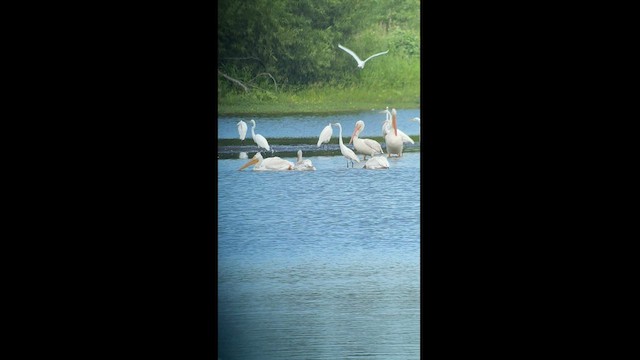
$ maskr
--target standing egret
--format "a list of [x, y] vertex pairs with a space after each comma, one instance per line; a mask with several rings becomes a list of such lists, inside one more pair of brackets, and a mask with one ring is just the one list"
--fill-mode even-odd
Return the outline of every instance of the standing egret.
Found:
[[340, 123], [334, 123], [333, 125], [338, 127], [339, 129], [339, 142], [340, 150], [342, 154], [347, 160], [347, 168], [349, 167], [348, 166], [350, 160], [353, 168], [353, 161], [360, 162], [359, 158], [356, 155], [353, 151], [346, 146], [344, 145], [342, 137], [342, 128]]
[[389, 163], [387, 159], [383, 156], [374, 156], [367, 161], [364, 166], [365, 169], [388, 169], [389, 167]]
[[272, 157], [264, 159], [260, 152], [257, 152], [252, 158], [252, 159], [243, 165], [239, 170], [242, 170], [250, 165], [254, 165], [253, 171], [272, 171], [293, 170], [295, 165], [292, 162], [282, 159], [279, 157]]
[[331, 124], [330, 122], [322, 131], [320, 135], [317, 143], [317, 147], [319, 147], [323, 144], [326, 143], [328, 144], [330, 140], [333, 133], [333, 132]]
[[244, 145], [245, 136], [246, 138], [247, 128], [247, 123], [242, 120], [240, 120], [237, 124], [238, 132], [239, 134], [239, 138], [242, 142]]
[[304, 171], [312, 171], [316, 170], [315, 165], [314, 167], [310, 159], [302, 159], [302, 150], [298, 150], [297, 155], [297, 161], [295, 165], [293, 170]]
[[398, 135], [397, 122], [397, 114], [395, 108], [391, 112], [392, 117], [391, 124], [392, 128], [385, 136], [385, 140], [388, 157], [389, 157], [393, 154], [398, 155], [398, 157], [402, 157], [403, 147], [403, 141], [402, 136]]
[[366, 156], [369, 155], [373, 157], [376, 154], [382, 154], [383, 152], [381, 145], [376, 141], [372, 139], [363, 139], [359, 138], [359, 133], [363, 131], [365, 127], [364, 121], [358, 120], [355, 125], [354, 131], [352, 135], [351, 139], [349, 143], [353, 142], [355, 150], [359, 153], [364, 154], [363, 160], [366, 160]]
[[420, 119], [419, 117], [415, 117], [411, 119], [410, 120], [410, 121], [417, 122], [420, 128], [419, 131], [420, 131], [419, 138], [420, 142], [421, 140], [421, 134]]
[[349, 54], [356, 60], [358, 65], [357, 66], [358, 68], [363, 69], [366, 62], [374, 57], [386, 54], [389, 50], [375, 54], [363, 61], [351, 50], [339, 44], [338, 43], [338, 47], [343, 50]]
[[259, 148], [263, 148], [267, 150], [267, 151], [271, 150], [272, 154], [273, 153], [265, 137], [260, 134], [255, 134], [254, 130], [256, 126], [256, 122], [252, 119], [250, 121], [252, 124], [252, 130], [251, 128], [252, 133], [252, 137], [254, 141], [258, 146]]

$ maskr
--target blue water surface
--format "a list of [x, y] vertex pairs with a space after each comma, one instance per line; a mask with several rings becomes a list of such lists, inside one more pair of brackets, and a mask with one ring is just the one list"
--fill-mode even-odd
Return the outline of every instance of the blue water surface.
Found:
[[355, 357], [369, 359], [420, 359], [420, 151], [390, 159], [390, 168], [385, 170], [365, 170], [360, 163], [351, 168], [342, 156], [304, 156], [313, 162], [317, 171], [254, 172], [249, 168], [237, 171], [248, 159], [218, 159], [218, 346], [220, 359], [343, 359]]
[[[350, 136], [358, 120], [364, 120], [365, 128], [359, 137], [382, 136], [382, 125], [387, 116], [379, 112], [385, 109], [375, 109], [370, 111], [348, 114], [326, 115], [309, 115], [258, 117], [218, 116], [218, 139], [238, 138], [237, 124], [241, 119], [248, 124], [247, 138], [251, 140], [251, 118], [256, 121], [255, 133], [264, 135], [267, 139], [277, 137], [317, 137], [326, 125], [337, 122], [341, 123], [344, 136]], [[410, 136], [420, 134], [420, 124], [409, 120], [415, 117], [420, 117], [420, 109], [397, 109], [397, 116], [398, 128]], [[338, 135], [338, 129], [334, 127], [334, 135]]]

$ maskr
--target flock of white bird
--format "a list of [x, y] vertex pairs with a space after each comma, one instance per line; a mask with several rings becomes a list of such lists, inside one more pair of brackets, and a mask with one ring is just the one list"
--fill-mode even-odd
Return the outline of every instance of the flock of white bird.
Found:
[[[349, 144], [353, 143], [355, 151], [343, 144], [341, 123], [329, 123], [321, 132], [317, 144], [317, 148], [329, 143], [333, 134], [333, 125], [339, 128], [339, 145], [341, 153], [347, 160], [347, 167], [354, 162], [361, 163], [355, 152], [363, 155], [362, 161], [365, 161], [367, 156], [371, 158], [364, 163], [364, 169], [389, 169], [389, 161], [383, 156], [384, 152], [380, 143], [372, 139], [359, 138], [359, 134], [366, 128], [363, 120], [357, 120]], [[298, 150], [296, 163], [277, 157], [264, 158], [259, 151], [238, 170], [242, 170], [252, 165], [254, 171], [277, 171], [292, 170], [303, 171], [316, 170], [310, 159], [302, 159], [302, 150]], [[389, 111], [387, 107], [382, 113], [386, 113], [386, 119], [381, 128], [387, 151], [387, 157], [396, 156], [401, 158], [405, 143], [415, 143], [412, 139], [397, 127], [397, 113], [395, 109]], [[267, 140], [263, 135], [255, 133], [256, 122], [252, 119], [251, 135], [258, 148], [273, 152]], [[386, 54], [389, 50], [372, 55], [363, 61], [350, 49], [338, 44], [338, 47], [349, 54], [356, 60], [358, 68], [363, 69], [366, 62], [375, 57]], [[241, 120], [237, 123], [240, 140], [244, 143], [247, 131], [247, 123]], [[416, 118], [410, 120], [420, 123], [420, 118]]]
[[[354, 162], [361, 163], [360, 159], [356, 153], [363, 155], [362, 161], [366, 161], [363, 168], [368, 169], [389, 169], [389, 162], [385, 157], [381, 144], [372, 139], [358, 137], [365, 127], [364, 121], [358, 119], [348, 145], [353, 144], [353, 150], [344, 144], [342, 136], [342, 126], [339, 122], [329, 124], [323, 128], [317, 142], [317, 148], [329, 144], [333, 134], [333, 127], [339, 127], [338, 141], [341, 154], [347, 159], [347, 169], [350, 163], [354, 168]], [[252, 158], [238, 170], [242, 170], [252, 165], [254, 171], [281, 171], [288, 170], [307, 171], [316, 169], [311, 160], [302, 158], [302, 150], [298, 150], [296, 163], [277, 157], [264, 158], [259, 150]], [[389, 111], [388, 108], [382, 112], [387, 115], [382, 127], [382, 132], [387, 151], [387, 157], [395, 156], [402, 157], [405, 143], [415, 143], [412, 139], [398, 128], [396, 108]], [[251, 135], [258, 148], [273, 152], [265, 137], [255, 133], [256, 122], [252, 119]], [[237, 124], [240, 140], [245, 141], [247, 130], [247, 124], [241, 120]], [[416, 117], [410, 120], [420, 123], [420, 118]], [[367, 161], [367, 156], [371, 157]]]

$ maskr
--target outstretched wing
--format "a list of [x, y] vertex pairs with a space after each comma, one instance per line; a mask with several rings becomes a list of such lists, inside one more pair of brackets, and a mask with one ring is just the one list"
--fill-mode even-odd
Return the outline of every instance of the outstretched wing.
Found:
[[338, 47], [348, 53], [353, 57], [355, 58], [358, 63], [361, 62], [361, 59], [351, 50], [339, 44], [338, 43]]
[[365, 60], [363, 61], [365, 62], [372, 58], [376, 57], [377, 56], [383, 55], [389, 52], [389, 50], [386, 50], [388, 51], [378, 53], [371, 56]]

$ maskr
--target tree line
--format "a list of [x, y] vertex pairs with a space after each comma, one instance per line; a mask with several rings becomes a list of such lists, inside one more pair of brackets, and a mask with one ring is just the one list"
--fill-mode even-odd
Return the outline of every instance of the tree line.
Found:
[[302, 86], [357, 82], [359, 76], [354, 59], [337, 47], [338, 42], [356, 52], [363, 60], [373, 53], [390, 50], [386, 56], [394, 58], [415, 58], [419, 65], [420, 43], [420, 0], [218, 0], [218, 88], [227, 91], [248, 91], [251, 86], [270, 89], [275, 91]]

